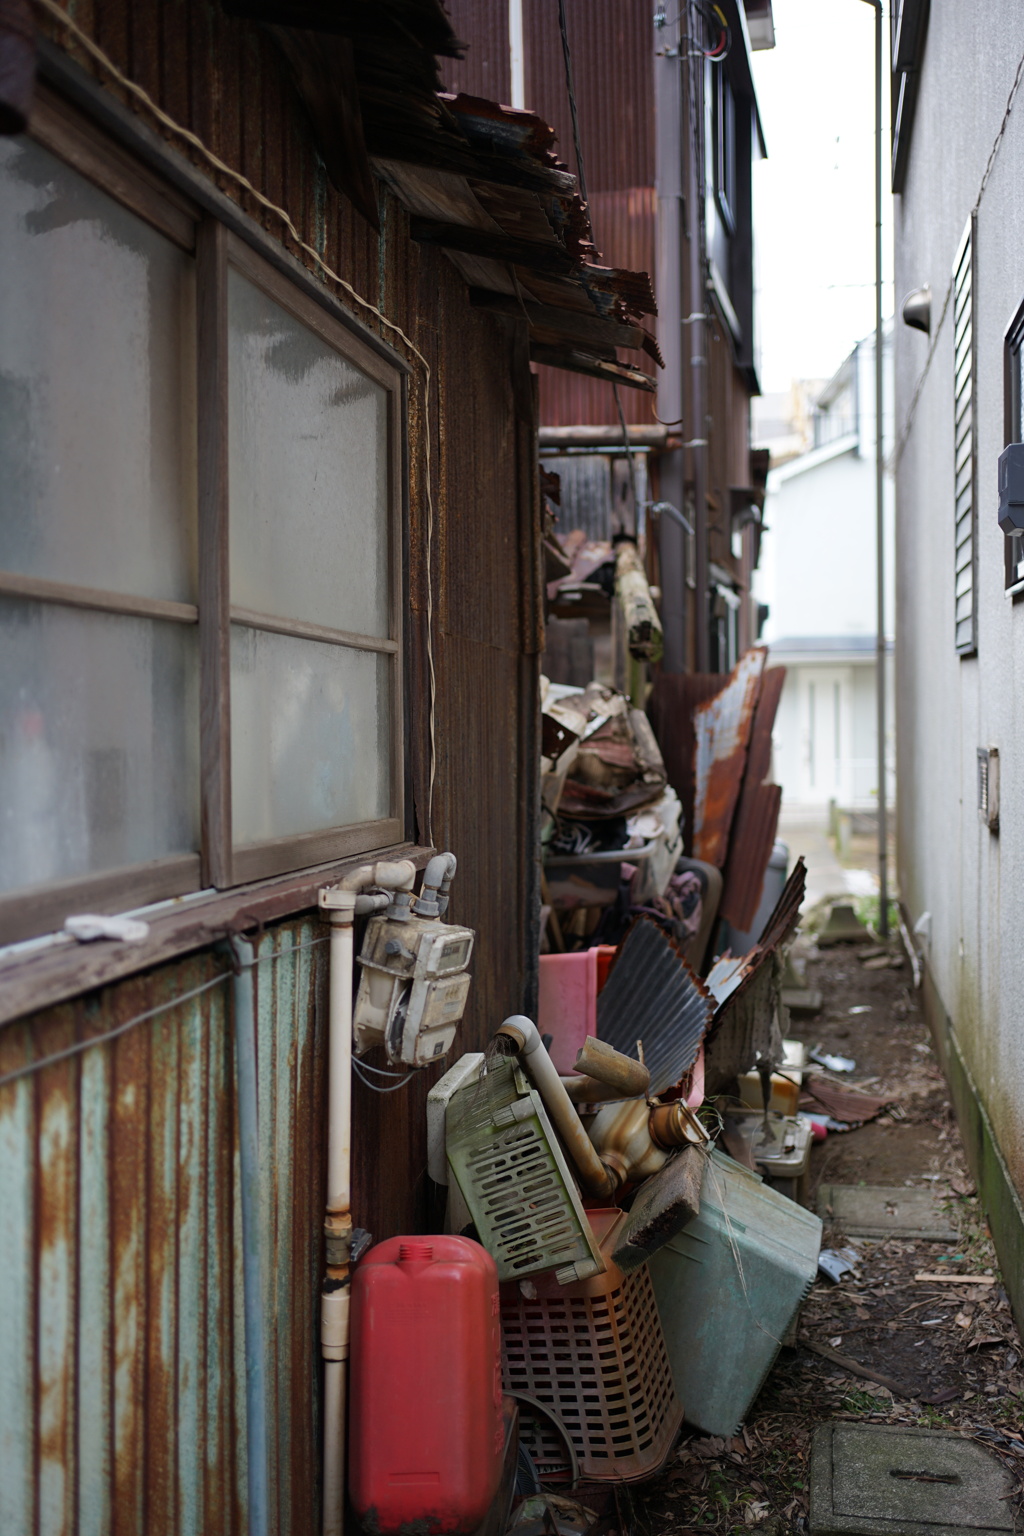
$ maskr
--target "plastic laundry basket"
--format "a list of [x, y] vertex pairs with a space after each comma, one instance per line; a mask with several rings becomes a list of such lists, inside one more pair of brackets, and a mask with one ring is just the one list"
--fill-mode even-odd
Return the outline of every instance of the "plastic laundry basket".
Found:
[[554, 1270], [560, 1282], [570, 1282], [599, 1273], [605, 1266], [583, 1209], [577, 1187], [539, 1097], [510, 1058], [495, 1057], [483, 1077], [456, 1093], [446, 1110], [446, 1144], [449, 1167], [473, 1219], [480, 1242], [494, 1258], [502, 1281]]
[[[617, 1209], [588, 1212], [608, 1267], [601, 1276], [562, 1288], [548, 1280], [501, 1286], [503, 1372], [506, 1391], [528, 1393], [556, 1412], [574, 1442], [584, 1479], [622, 1481], [645, 1477], [657, 1470], [669, 1454], [684, 1413], [673, 1386], [670, 1364], [647, 1265], [625, 1276], [609, 1258], [626, 1215]], [[568, 1478], [565, 1449], [553, 1428], [523, 1408], [520, 1435], [545, 1480]]]
[[730, 1436], [736, 1433], [776, 1357], [779, 1347], [816, 1275], [822, 1228], [820, 1218], [768, 1187], [760, 1177], [717, 1151], [711, 1153], [702, 1184], [700, 1214], [651, 1257], [650, 1268], [669, 1353], [676, 1390], [684, 1402], [687, 1421], [708, 1434]]

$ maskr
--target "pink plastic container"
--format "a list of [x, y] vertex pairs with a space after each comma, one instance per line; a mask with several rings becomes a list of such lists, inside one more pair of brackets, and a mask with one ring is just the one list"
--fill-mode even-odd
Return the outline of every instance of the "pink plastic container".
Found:
[[549, 1053], [558, 1072], [565, 1075], [573, 1072], [577, 1055], [588, 1035], [596, 1035], [596, 1011], [597, 997], [606, 975], [610, 958], [615, 952], [614, 946], [597, 946], [584, 951], [567, 954], [549, 954], [540, 956], [539, 1002], [537, 1026], [541, 1035], [550, 1034], [553, 1038]]
[[352, 1287], [352, 1315], [349, 1490], [353, 1506], [366, 1529], [383, 1536], [415, 1531], [422, 1536], [466, 1536], [482, 1523], [498, 1489], [502, 1471], [505, 1431], [502, 1408], [498, 1277], [495, 1262], [479, 1244], [459, 1236], [436, 1235], [424, 1238], [393, 1238], [374, 1247], [355, 1269]]

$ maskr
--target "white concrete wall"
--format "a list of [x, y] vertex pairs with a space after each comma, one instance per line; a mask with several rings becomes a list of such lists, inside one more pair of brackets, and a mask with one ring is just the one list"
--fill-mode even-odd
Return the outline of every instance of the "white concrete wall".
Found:
[[[860, 343], [853, 353], [856, 403], [855, 432], [771, 470], [768, 479], [761, 563], [755, 578], [756, 596], [771, 608], [763, 637], [769, 641], [790, 637], [868, 635], [876, 633], [876, 562], [874, 348], [872, 337]], [[892, 635], [894, 598], [893, 481], [888, 473], [885, 482], [886, 553], [886, 631]], [[886, 378], [883, 383], [884, 443], [893, 442], [891, 346], [885, 349]]]
[[[1002, 537], [996, 524], [996, 463], [1003, 444], [1003, 332], [1024, 296], [1024, 96], [1018, 96], [978, 211], [976, 254], [978, 513], [978, 655], [965, 661], [954, 650], [952, 307], [940, 323], [955, 253], [983, 179], [1024, 44], [1020, 6], [1001, 0], [932, 0], [905, 190], [896, 200], [896, 299], [928, 282], [934, 291], [932, 336], [896, 327], [897, 429], [907, 440], [898, 462], [897, 632], [900, 885], [912, 918], [931, 912], [930, 966], [1019, 1191], [1024, 1191], [1024, 769], [1024, 607], [1003, 597]], [[976, 748], [993, 743], [1000, 747], [1002, 828], [996, 837], [980, 822], [976, 807]], [[921, 394], [909, 433], [905, 421], [917, 385]], [[931, 345], [935, 354], [922, 381]]]

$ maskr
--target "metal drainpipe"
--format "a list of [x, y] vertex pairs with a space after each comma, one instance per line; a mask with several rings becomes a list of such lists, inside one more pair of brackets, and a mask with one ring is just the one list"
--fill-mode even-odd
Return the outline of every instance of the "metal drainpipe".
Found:
[[704, 107], [703, 60], [687, 60], [688, 114], [685, 125], [690, 128], [687, 161], [688, 186], [687, 231], [690, 312], [686, 320], [686, 343], [689, 349], [690, 405], [689, 413], [691, 458], [694, 492], [694, 577], [695, 671], [705, 673], [709, 670], [710, 633], [709, 628], [706, 405], [707, 369], [707, 302], [701, 204], [703, 189], [700, 162], [703, 151], [702, 127]]
[[238, 1110], [243, 1263], [246, 1387], [246, 1438], [249, 1536], [268, 1536], [269, 1497], [264, 1317], [259, 1222], [259, 1165], [256, 1030], [253, 945], [233, 935], [230, 941], [234, 961], [233, 1002]]
[[[683, 326], [683, 222], [685, 205], [682, 176], [683, 132], [679, 17], [656, 24], [654, 72], [656, 127], [656, 164], [657, 226], [656, 285], [659, 301], [659, 341], [666, 362], [656, 395], [658, 414], [665, 421], [681, 426], [683, 415], [683, 385], [687, 328]], [[687, 669], [687, 638], [686, 537], [683, 527], [672, 518], [660, 517], [657, 527], [664, 653], [661, 666], [665, 673], [684, 673]], [[658, 494], [660, 499], [682, 510], [686, 505], [683, 449], [668, 449], [658, 457]]]

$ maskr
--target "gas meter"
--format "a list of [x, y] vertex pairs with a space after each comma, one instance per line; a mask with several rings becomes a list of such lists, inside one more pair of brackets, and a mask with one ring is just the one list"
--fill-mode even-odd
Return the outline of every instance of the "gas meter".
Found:
[[410, 911], [401, 891], [387, 914], [370, 918], [360, 956], [361, 978], [353, 1015], [355, 1052], [359, 1057], [375, 1045], [383, 1044], [390, 1062], [419, 1068], [443, 1057], [451, 1046], [464, 1010], [471, 979], [467, 971], [475, 935], [473, 930]]

